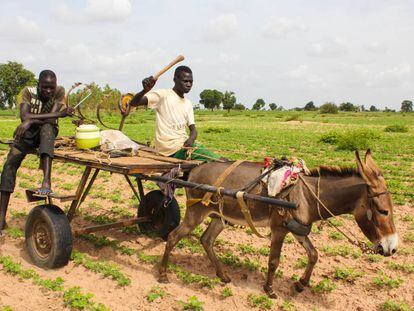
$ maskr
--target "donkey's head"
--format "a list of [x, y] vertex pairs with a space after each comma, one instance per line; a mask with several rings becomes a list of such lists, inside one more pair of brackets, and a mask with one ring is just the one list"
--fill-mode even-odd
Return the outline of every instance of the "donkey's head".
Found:
[[388, 192], [385, 180], [381, 173], [379, 168], [373, 159], [369, 148], [365, 156], [365, 161], [362, 161], [357, 151], [356, 154], [356, 159], [359, 172], [367, 185], [367, 196], [362, 200], [360, 205], [355, 209], [354, 214], [356, 220], [359, 226], [368, 239], [375, 244], [377, 252], [385, 256], [393, 255], [396, 252], [398, 244], [398, 237], [393, 220], [393, 206], [390, 193]]

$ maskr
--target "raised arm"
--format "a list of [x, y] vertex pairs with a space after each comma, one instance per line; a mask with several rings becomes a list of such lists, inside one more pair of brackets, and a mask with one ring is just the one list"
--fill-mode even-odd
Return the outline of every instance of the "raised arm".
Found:
[[156, 80], [151, 76], [152, 77], [145, 78], [142, 82], [143, 90], [136, 94], [131, 101], [130, 104], [132, 107], [141, 106], [146, 106], [148, 105], [148, 101], [146, 97], [144, 95], [150, 91], [154, 86], [156, 82]]

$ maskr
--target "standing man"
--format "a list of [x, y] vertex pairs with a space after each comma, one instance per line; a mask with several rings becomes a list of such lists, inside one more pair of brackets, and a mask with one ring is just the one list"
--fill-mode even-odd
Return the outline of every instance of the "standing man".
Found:
[[[132, 106], [145, 106], [155, 110], [156, 114], [156, 124], [155, 147], [158, 153], [162, 155], [183, 159], [188, 159], [204, 161], [208, 161], [221, 160], [220, 156], [208, 150], [204, 146], [195, 143], [197, 132], [195, 125], [193, 107], [191, 101], [183, 96], [191, 90], [193, 83], [193, 77], [191, 69], [186, 66], [180, 66], [176, 68], [174, 75], [174, 87], [171, 89], [163, 89], [151, 91], [157, 81], [152, 76], [142, 80], [143, 90], [135, 95], [129, 104]], [[186, 132], [187, 127], [189, 128], [189, 136]]]
[[61, 86], [57, 86], [57, 79], [55, 73], [49, 70], [43, 70], [39, 75], [37, 87], [25, 87], [22, 92], [22, 98], [20, 104], [20, 113], [21, 123], [14, 132], [14, 140], [6, 159], [1, 176], [0, 189], [0, 235], [6, 224], [5, 220], [10, 196], [10, 194], [14, 191], [16, 179], [16, 173], [26, 155], [39, 147], [40, 163], [43, 173], [43, 181], [41, 186], [36, 192], [41, 195], [47, 195], [51, 193], [51, 172], [52, 160], [54, 156], [54, 142], [58, 132], [57, 118], [70, 116], [75, 112], [73, 108], [67, 107], [61, 111], [61, 109], [65, 104], [65, 89]]

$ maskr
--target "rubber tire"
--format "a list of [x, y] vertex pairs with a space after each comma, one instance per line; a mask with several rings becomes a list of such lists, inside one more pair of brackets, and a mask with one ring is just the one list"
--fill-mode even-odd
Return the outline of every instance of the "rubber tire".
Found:
[[[27, 219], [25, 227], [25, 242], [27, 250], [31, 258], [35, 265], [44, 268], [58, 268], [64, 266], [68, 263], [72, 251], [73, 241], [70, 224], [66, 215], [57, 205], [45, 204], [34, 207], [30, 212]], [[46, 258], [43, 258], [37, 254], [36, 248], [32, 239], [33, 227], [35, 223], [40, 220], [44, 222], [47, 229], [51, 237], [51, 249]]]
[[151, 222], [141, 223], [138, 224], [139, 229], [142, 233], [147, 234], [155, 233], [163, 239], [167, 241], [168, 234], [178, 226], [180, 222], [180, 211], [178, 203], [176, 199], [172, 198], [171, 202], [164, 208], [164, 203], [167, 198], [161, 190], [155, 190], [146, 194], [143, 199], [145, 202], [145, 209], [141, 202], [139, 206], [137, 216], [139, 217], [150, 216]]

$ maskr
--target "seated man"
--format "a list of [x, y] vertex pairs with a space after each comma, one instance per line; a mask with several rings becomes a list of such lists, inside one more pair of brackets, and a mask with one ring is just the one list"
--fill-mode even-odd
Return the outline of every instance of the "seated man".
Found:
[[[195, 143], [197, 132], [195, 127], [193, 107], [191, 101], [183, 96], [191, 90], [193, 83], [193, 78], [191, 69], [186, 66], [180, 66], [176, 68], [174, 75], [174, 80], [175, 86], [171, 89], [163, 89], [151, 91], [157, 81], [152, 77], [147, 78], [142, 81], [143, 90], [135, 95], [129, 104], [132, 106], [146, 106], [156, 111], [156, 125], [155, 148], [161, 155], [173, 157], [181, 159], [188, 159], [204, 161], [211, 161], [223, 159], [220, 156], [208, 150], [201, 145]], [[186, 130], [187, 125], [189, 129], [189, 135], [187, 135]]]
[[0, 233], [4, 228], [7, 209], [11, 193], [14, 191], [17, 171], [26, 155], [34, 151], [39, 147], [40, 163], [43, 173], [43, 181], [41, 187], [36, 191], [41, 195], [48, 195], [51, 191], [51, 167], [54, 154], [54, 144], [55, 138], [58, 132], [57, 118], [73, 115], [74, 109], [70, 108], [61, 109], [65, 104], [65, 89], [61, 86], [57, 86], [57, 79], [55, 73], [49, 70], [45, 70], [40, 73], [37, 87], [27, 87], [23, 89], [20, 105], [20, 113], [21, 123], [14, 132], [14, 140], [6, 159], [1, 176], [0, 189], [1, 194], [0, 201]]

